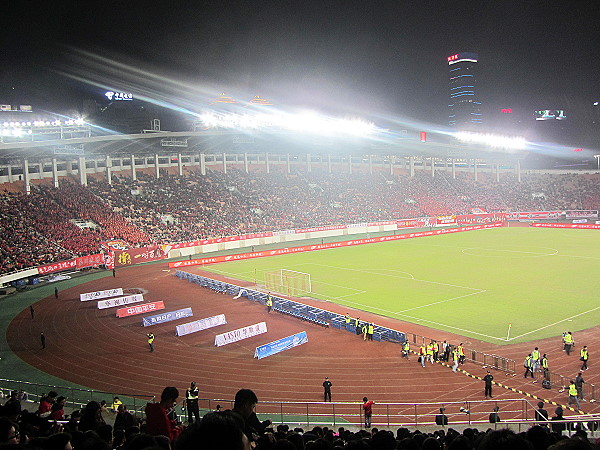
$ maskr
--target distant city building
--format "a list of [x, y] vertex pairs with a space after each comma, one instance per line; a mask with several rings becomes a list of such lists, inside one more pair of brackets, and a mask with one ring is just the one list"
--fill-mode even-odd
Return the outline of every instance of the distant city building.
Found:
[[454, 128], [465, 130], [477, 129], [482, 122], [481, 103], [477, 95], [477, 87], [476, 70], [478, 59], [478, 54], [470, 52], [462, 52], [447, 57], [450, 78], [449, 83], [450, 102], [449, 125]]

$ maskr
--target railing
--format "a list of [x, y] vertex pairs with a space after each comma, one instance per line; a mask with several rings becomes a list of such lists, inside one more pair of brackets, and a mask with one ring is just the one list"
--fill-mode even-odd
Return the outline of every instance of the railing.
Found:
[[[456, 429], [481, 425], [487, 428], [509, 427], [521, 431], [540, 423], [534, 420], [536, 407], [531, 403], [531, 399], [518, 399], [450, 402], [410, 403], [375, 403], [373, 407], [372, 426], [390, 429], [400, 427], [437, 428], [452, 427]], [[270, 419], [275, 424], [286, 424], [304, 427], [323, 426], [363, 428], [364, 418], [361, 402], [300, 402], [260, 401], [257, 405], [256, 410], [261, 419]], [[109, 405], [116, 395], [138, 417], [143, 417], [144, 405], [153, 400], [153, 396], [141, 394], [126, 394], [5, 379], [0, 379], [0, 389], [26, 392], [30, 400], [36, 401], [53, 389], [68, 398], [68, 406], [75, 409], [83, 407], [87, 402], [106, 400]], [[568, 431], [575, 429], [577, 424], [581, 424], [593, 434], [600, 429], [600, 414], [566, 417], [561, 423], [566, 423]], [[201, 415], [211, 411], [229, 409], [233, 408], [233, 399], [212, 399], [200, 398], [199, 403]], [[489, 423], [489, 415], [498, 406], [501, 423]], [[448, 421], [447, 425], [436, 425], [436, 416], [440, 414], [440, 408], [444, 408], [444, 413]], [[186, 401], [182, 399], [176, 409], [180, 420], [185, 423], [186, 419], [185, 411], [180, 406]]]
[[[516, 371], [516, 363], [514, 360], [496, 355], [480, 352], [476, 350], [464, 348], [465, 360], [480, 365], [489, 367], [506, 372], [515, 373]], [[425, 345], [435, 340], [434, 339], [416, 334], [412, 333], [406, 333], [407, 338], [411, 344], [418, 345], [425, 344]], [[454, 346], [458, 345], [455, 343], [450, 343], [450, 345]]]
[[12, 391], [24, 391], [29, 401], [39, 402], [42, 397], [50, 391], [56, 391], [59, 396], [65, 396], [67, 399], [65, 406], [75, 409], [79, 409], [83, 407], [90, 401], [96, 401], [99, 403], [104, 399], [109, 407], [112, 403], [114, 397], [118, 397], [129, 409], [129, 411], [140, 418], [146, 404], [154, 399], [154, 395], [138, 394], [128, 394], [95, 390], [65, 386], [58, 386], [39, 383], [6, 379], [0, 379], [0, 389], [6, 393]]

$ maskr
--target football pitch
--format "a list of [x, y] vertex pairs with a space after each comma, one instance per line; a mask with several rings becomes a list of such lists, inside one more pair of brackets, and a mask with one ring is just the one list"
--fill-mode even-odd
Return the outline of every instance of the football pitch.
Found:
[[499, 228], [284, 255], [204, 266], [205, 270], [265, 285], [265, 272], [287, 269], [310, 274], [312, 287], [310, 296], [342, 305], [498, 344], [536, 340], [596, 326], [600, 323], [600, 304], [598, 296], [600, 289], [600, 233], [596, 230], [575, 230], [528, 228]]

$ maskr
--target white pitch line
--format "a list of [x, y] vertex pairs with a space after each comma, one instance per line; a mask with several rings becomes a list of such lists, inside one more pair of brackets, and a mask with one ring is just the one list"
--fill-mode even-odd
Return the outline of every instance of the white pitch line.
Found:
[[428, 304], [422, 305], [407, 309], [396, 312], [395, 314], [400, 314], [405, 312], [422, 308], [434, 305], [443, 303], [462, 298], [474, 295], [477, 295], [486, 292], [486, 290], [482, 290], [480, 291], [467, 294], [460, 296], [455, 297], [448, 299], [430, 303]]
[[447, 328], [459, 331], [463, 333], [469, 333], [475, 335], [486, 337], [488, 338], [502, 341], [506, 341], [506, 339], [488, 335], [470, 330], [460, 328], [437, 322], [415, 317], [402, 314], [396, 314], [399, 316], [409, 318], [412, 323], [426, 322], [438, 326], [442, 329]]
[[509, 339], [509, 341], [523, 337], [536, 332], [556, 325], [561, 323], [572, 319], [592, 312], [597, 310], [600, 309], [600, 306], [590, 310], [580, 313], [556, 322], [526, 333], [514, 337]]
[[[545, 248], [554, 252], [555, 253], [545, 253], [515, 250], [500, 249], [481, 247], [469, 247], [461, 249], [461, 253], [468, 255], [475, 256], [484, 256], [482, 257], [490, 256], [494, 255], [473, 255], [467, 252], [469, 250], [479, 250], [499, 252], [504, 252], [524, 254], [529, 254], [538, 256], [542, 257], [543, 256], [553, 256], [559, 254], [559, 250], [551, 248]], [[543, 246], [539, 248], [544, 248]]]

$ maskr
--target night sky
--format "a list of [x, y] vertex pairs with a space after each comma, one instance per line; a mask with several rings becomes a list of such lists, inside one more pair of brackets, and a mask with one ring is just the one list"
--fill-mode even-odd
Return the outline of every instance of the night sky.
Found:
[[[485, 110], [555, 108], [568, 110], [588, 105], [600, 99], [600, 7], [597, 1], [480, 1], [462, 2], [420, 1], [277, 1], [95, 2], [58, 0], [47, 2], [10, 2], [8, 25], [3, 28], [0, 103], [32, 103], [34, 107], [50, 109], [77, 107], [82, 98], [100, 96], [104, 85], [126, 90], [191, 110], [223, 92], [246, 101], [258, 94], [283, 107], [307, 107], [332, 113], [371, 116], [384, 115], [447, 123], [448, 85], [447, 56], [464, 50], [479, 53], [479, 94]], [[114, 70], [110, 61], [144, 71], [145, 76], [134, 75], [127, 69]]]

